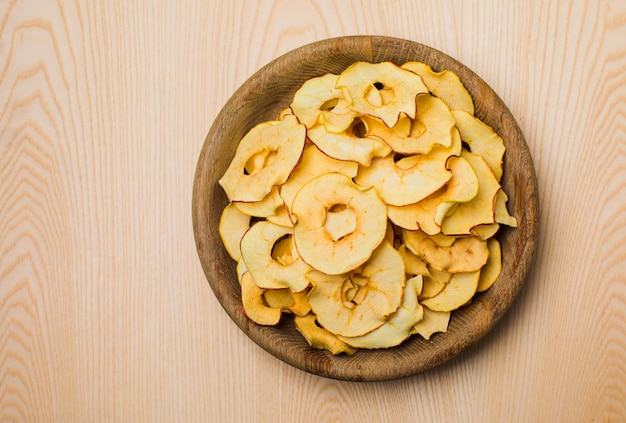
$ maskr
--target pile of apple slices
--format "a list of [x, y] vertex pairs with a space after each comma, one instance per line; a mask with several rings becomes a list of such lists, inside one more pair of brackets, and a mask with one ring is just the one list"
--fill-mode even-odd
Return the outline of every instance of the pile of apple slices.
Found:
[[230, 201], [222, 213], [219, 229], [226, 250], [236, 262], [245, 314], [260, 325], [277, 325], [284, 313], [293, 314], [295, 325], [312, 347], [326, 349], [335, 354], [353, 354], [358, 348], [386, 348], [398, 345], [415, 333], [428, 340], [434, 333], [446, 331], [452, 311], [469, 303], [475, 294], [491, 287], [501, 272], [500, 242], [494, 236], [502, 224], [516, 228], [517, 221], [507, 210], [507, 196], [500, 184], [505, 143], [493, 130], [474, 116], [473, 99], [452, 71], [433, 72], [427, 64], [409, 61], [400, 67], [389, 62], [375, 63], [357, 62], [338, 75], [328, 74], [307, 80], [295, 94], [291, 105], [274, 120], [257, 124], [241, 139], [230, 165], [219, 182]]

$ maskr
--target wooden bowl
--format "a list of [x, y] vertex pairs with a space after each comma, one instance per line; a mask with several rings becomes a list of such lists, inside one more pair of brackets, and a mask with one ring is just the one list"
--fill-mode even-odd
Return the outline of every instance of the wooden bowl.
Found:
[[[538, 218], [537, 182], [531, 156], [519, 127], [507, 107], [492, 89], [472, 71], [454, 59], [430, 47], [406, 40], [376, 36], [351, 36], [325, 40], [304, 46], [281, 56], [258, 71], [235, 92], [218, 115], [208, 134], [198, 161], [193, 190], [193, 225], [198, 254], [208, 281], [218, 300], [237, 325], [255, 342], [277, 358], [304, 371], [330, 378], [355, 381], [378, 381], [410, 376], [444, 363], [476, 343], [495, 325], [509, 307], [522, 287], [532, 261]], [[453, 312], [448, 331], [432, 336], [428, 342], [415, 334], [398, 347], [375, 350], [360, 350], [353, 356], [334, 356], [326, 351], [311, 349], [287, 315], [276, 327], [260, 326], [250, 321], [242, 312], [241, 295], [233, 261], [224, 248], [218, 233], [220, 214], [229, 201], [217, 181], [224, 172], [232, 158], [239, 140], [256, 124], [276, 117], [278, 112], [289, 105], [294, 93], [306, 79], [330, 72], [338, 73], [356, 61], [380, 62], [389, 61], [401, 64], [407, 61], [421, 61], [430, 65], [435, 71], [450, 69], [458, 75], [474, 99], [476, 116], [494, 128], [503, 139], [506, 148], [502, 186], [509, 195], [508, 209], [518, 220], [518, 229], [502, 228], [498, 235], [503, 251], [503, 269], [498, 281], [487, 291], [476, 296], [470, 305]]]

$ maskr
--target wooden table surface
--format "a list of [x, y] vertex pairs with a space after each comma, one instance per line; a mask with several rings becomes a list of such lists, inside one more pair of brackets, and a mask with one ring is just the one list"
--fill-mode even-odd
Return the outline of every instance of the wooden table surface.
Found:
[[[374, 1], [202, 0], [160, 1], [0, 0], [0, 422], [174, 421], [261, 422], [391, 421], [396, 422], [626, 422], [626, 1]], [[478, 345], [446, 365], [414, 377], [379, 383], [341, 382], [308, 374], [282, 363], [250, 341], [227, 316], [205, 280], [196, 251], [191, 221], [192, 184], [199, 152], [214, 118], [235, 89], [264, 64], [292, 49], [320, 39], [351, 34], [389, 35], [417, 41], [442, 50], [474, 70], [497, 91], [516, 117], [533, 156], [539, 182], [541, 218], [535, 260], [523, 292], [497, 327]]]

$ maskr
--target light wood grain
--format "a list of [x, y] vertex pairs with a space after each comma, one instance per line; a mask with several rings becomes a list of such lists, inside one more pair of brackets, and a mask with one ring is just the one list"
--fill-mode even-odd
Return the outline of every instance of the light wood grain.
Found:
[[[626, 8], [622, 1], [443, 1], [199, 1], [64, 1], [7, 0], [0, 2], [0, 421], [347, 421], [520, 421], [616, 422], [626, 420], [626, 93]], [[231, 321], [210, 290], [197, 257], [191, 223], [191, 194], [196, 161], [211, 123], [234, 90], [262, 65], [292, 49], [323, 38], [355, 34], [380, 34], [410, 39], [438, 48], [473, 69], [498, 92], [519, 122], [533, 156], [539, 182], [541, 216], [536, 259], [521, 296], [486, 340], [447, 365], [417, 377], [382, 383], [349, 383], [320, 378], [283, 364], [250, 341]]]

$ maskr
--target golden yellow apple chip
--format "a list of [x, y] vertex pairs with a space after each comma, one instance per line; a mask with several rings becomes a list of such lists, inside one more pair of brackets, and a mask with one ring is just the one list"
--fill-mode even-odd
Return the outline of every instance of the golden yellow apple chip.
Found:
[[482, 157], [491, 169], [497, 181], [500, 181], [502, 174], [502, 165], [505, 148], [502, 138], [489, 126], [474, 116], [464, 111], [453, 111], [452, 114], [455, 119], [457, 127], [461, 135], [461, 139], [469, 145], [471, 152]]
[[446, 185], [424, 199], [416, 203], [403, 206], [388, 206], [388, 215], [391, 221], [402, 228], [412, 230], [420, 229], [431, 236], [441, 232], [441, 223], [449, 211], [456, 203], [467, 202], [474, 198], [478, 192], [478, 179], [470, 164], [462, 157], [451, 156], [447, 162], [447, 166], [450, 170], [452, 176]]
[[420, 62], [407, 62], [400, 67], [412, 71], [421, 77], [425, 85], [433, 95], [443, 100], [451, 110], [463, 110], [470, 114], [474, 115], [474, 105], [471, 96], [455, 73], [448, 70], [444, 70], [440, 72], [435, 72], [427, 64]]
[[404, 158], [396, 162], [392, 155], [374, 159], [369, 167], [360, 168], [355, 180], [358, 185], [365, 187], [375, 187], [387, 204], [401, 206], [418, 202], [439, 189], [450, 179], [451, 173], [446, 167], [447, 156], [429, 155], [415, 155]]
[[292, 313], [299, 316], [304, 316], [310, 313], [310, 306], [308, 302], [307, 292], [293, 292], [286, 288], [284, 289], [268, 289], [263, 291], [263, 298], [268, 306], [272, 308], [277, 308], [284, 312]]
[[390, 128], [397, 123], [400, 113], [404, 113], [411, 118], [415, 118], [415, 99], [417, 94], [429, 92], [420, 77], [412, 72], [405, 70], [390, 62], [375, 63], [357, 62], [345, 69], [339, 76], [336, 86], [345, 89], [353, 109], [359, 113], [378, 117]]
[[517, 227], [517, 222], [516, 218], [510, 215], [507, 209], [506, 204], [508, 200], [508, 196], [506, 194], [503, 190], [499, 190], [496, 194], [494, 210], [494, 216], [495, 222], [506, 225], [512, 227]]
[[280, 226], [267, 221], [259, 221], [251, 226], [241, 240], [241, 250], [242, 258], [255, 282], [259, 287], [269, 289], [288, 288], [295, 292], [304, 290], [309, 284], [305, 274], [311, 269], [299, 256], [295, 248], [291, 249], [289, 259], [283, 254], [275, 259], [272, 255], [274, 247], [282, 238], [287, 238], [293, 236], [293, 229], [288, 227]]
[[487, 262], [481, 270], [480, 276], [477, 289], [477, 292], [483, 292], [490, 288], [495, 282], [499, 276], [502, 270], [501, 251], [499, 240], [492, 238], [487, 241], [487, 245], [489, 250], [489, 257]]
[[[387, 226], [387, 215], [386, 206], [374, 189], [361, 189], [355, 185], [349, 177], [338, 173], [329, 173], [318, 177], [307, 183], [300, 189], [293, 200], [292, 213], [295, 217], [294, 233], [296, 246], [302, 259], [311, 266], [327, 274], [341, 274], [354, 269], [364, 263], [384, 238]], [[328, 217], [335, 209], [347, 209], [354, 213], [355, 225], [350, 226], [353, 231], [336, 240], [336, 233], [325, 226]]]
[[291, 210], [294, 197], [303, 185], [321, 175], [328, 173], [340, 173], [350, 178], [355, 177], [358, 170], [358, 164], [354, 161], [344, 161], [333, 158], [325, 154], [314, 145], [309, 145], [304, 150], [300, 162], [289, 177], [286, 182], [281, 185], [279, 190], [280, 194], [289, 211]]
[[316, 324], [316, 317], [312, 314], [308, 314], [304, 316], [296, 316], [294, 319], [295, 327], [304, 337], [312, 348], [327, 350], [334, 355], [344, 353], [351, 356], [358, 350], [341, 341], [337, 336]]
[[424, 277], [422, 292], [419, 296], [420, 301], [429, 298], [431, 298], [439, 294], [445, 287], [452, 277], [452, 273], [445, 271], [432, 268], [433, 269], [429, 269], [429, 275]]
[[476, 292], [480, 275], [480, 271], [472, 272], [454, 273], [450, 280], [439, 294], [433, 297], [422, 300], [420, 304], [434, 311], [451, 311], [456, 310], [470, 301]]
[[267, 217], [275, 215], [276, 211], [283, 203], [283, 201], [279, 194], [278, 187], [274, 185], [269, 194], [265, 196], [262, 200], [254, 202], [248, 202], [236, 201], [232, 202], [241, 212], [250, 216], [259, 217]]
[[251, 217], [241, 212], [237, 207], [230, 203], [224, 209], [221, 216], [218, 230], [224, 245], [229, 255], [236, 261], [240, 259], [241, 255], [240, 245], [241, 239], [250, 226]]
[[[455, 121], [450, 111], [443, 101], [429, 94], [418, 94], [416, 100], [416, 119], [401, 119], [394, 127], [390, 128], [382, 121], [375, 118], [363, 119], [368, 123], [367, 134], [379, 137], [387, 143], [395, 152], [403, 154], [427, 154], [434, 145], [450, 146], [452, 142], [452, 129], [455, 125]], [[406, 129], [407, 120], [409, 124]]]
[[293, 227], [293, 223], [289, 214], [287, 207], [283, 204], [276, 209], [274, 215], [267, 216], [266, 220], [271, 222], [277, 225], [289, 227]]
[[336, 88], [336, 83], [339, 75], [329, 74], [323, 76], [314, 78], [307, 80], [295, 94], [292, 102], [290, 106], [292, 111], [306, 127], [310, 128], [317, 124], [329, 124], [327, 130], [334, 132], [341, 132], [346, 130], [357, 113], [351, 109], [348, 100], [345, 98], [343, 90]]
[[494, 223], [495, 219], [494, 210], [496, 195], [501, 188], [492, 171], [481, 156], [463, 150], [461, 156], [468, 161], [474, 170], [478, 179], [478, 192], [470, 202], [460, 203], [453, 214], [444, 218], [441, 225], [442, 233], [450, 235], [469, 235], [474, 227], [478, 225]]
[[344, 132], [330, 132], [325, 125], [321, 124], [315, 125], [308, 130], [307, 134], [310, 140], [322, 151], [329, 156], [340, 160], [355, 161], [362, 165], [369, 166], [373, 157], [383, 157], [387, 155], [391, 152], [391, 147], [378, 137], [367, 134], [366, 121], [356, 117]]
[[[271, 125], [257, 125], [244, 136], [238, 146], [234, 157], [222, 178], [218, 181], [226, 193], [230, 201], [259, 201], [269, 194], [274, 186], [284, 183], [298, 162], [304, 147], [306, 131], [305, 126], [299, 123], [294, 115], [287, 115], [283, 120]], [[246, 163], [256, 157], [262, 157], [263, 164], [254, 166], [258, 171], [253, 174], [249, 174], [245, 171]]]
[[451, 273], [466, 272], [478, 270], [486, 263], [489, 253], [486, 242], [475, 236], [469, 236], [459, 237], [448, 247], [442, 247], [437, 245], [428, 235], [421, 231], [411, 231], [405, 230], [403, 233], [407, 248], [417, 256], [422, 258], [430, 267], [439, 270], [444, 270]]
[[475, 226], [471, 229], [472, 235], [478, 236], [482, 240], [486, 240], [492, 237], [496, 234], [499, 229], [500, 225], [497, 223], [492, 223], [490, 224], [483, 224]]
[[242, 301], [245, 314], [254, 322], [261, 325], [276, 325], [280, 320], [282, 313], [280, 308], [273, 308], [264, 304], [263, 297], [264, 290], [260, 288], [256, 285], [252, 276], [248, 271], [242, 274], [241, 283]]
[[371, 258], [363, 265], [361, 271], [340, 275], [329, 275], [316, 270], [310, 271], [307, 275], [312, 285], [309, 295], [309, 301], [312, 311], [317, 317], [318, 322], [325, 328], [335, 334], [350, 337], [360, 336], [382, 326], [395, 311], [400, 307], [405, 283], [405, 273], [402, 258], [396, 250], [387, 242], [383, 242], [372, 254]]
[[347, 337], [339, 335], [338, 338], [353, 347], [370, 349], [381, 348], [386, 348], [397, 346], [410, 336], [411, 331], [416, 323], [420, 321], [423, 317], [424, 309], [418, 302], [417, 298], [422, 288], [422, 276], [418, 275], [406, 281], [401, 305], [389, 318], [383, 325], [363, 335], [354, 337]]
[[411, 252], [406, 246], [406, 244], [402, 244], [397, 249], [403, 260], [405, 268], [405, 272], [410, 275], [422, 275], [426, 276], [430, 275], [427, 265], [422, 259]]
[[423, 319], [416, 323], [412, 329], [412, 333], [420, 335], [427, 340], [429, 340], [433, 334], [437, 333], [446, 332], [448, 327], [451, 314], [451, 312], [437, 311], [433, 311], [425, 307], [423, 310], [424, 315]]

